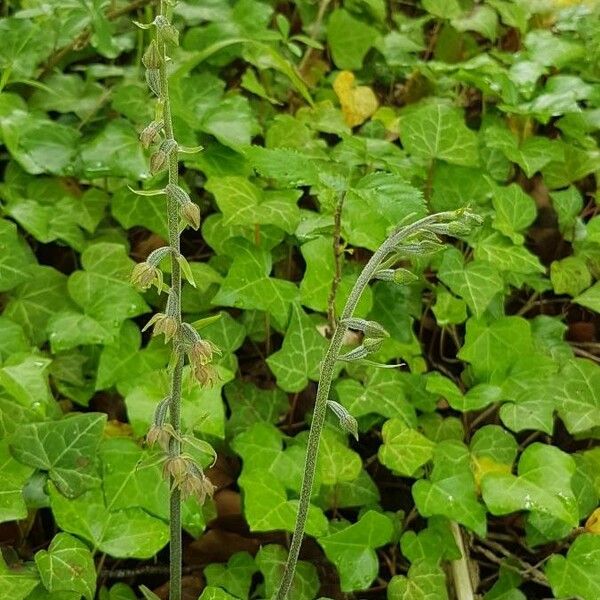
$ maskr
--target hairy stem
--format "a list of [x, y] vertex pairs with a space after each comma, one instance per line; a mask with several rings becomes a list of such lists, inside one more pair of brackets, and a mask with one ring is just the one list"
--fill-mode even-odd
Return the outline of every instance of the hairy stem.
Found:
[[336, 322], [335, 307], [335, 301], [342, 274], [342, 259], [343, 249], [341, 243], [341, 218], [345, 194], [341, 194], [335, 207], [334, 218], [333, 251], [335, 270], [334, 276], [328, 297], [328, 312], [327, 316], [329, 331], [331, 332], [334, 330]]
[[350, 293], [339, 322], [335, 329], [321, 366], [321, 372], [309, 436], [304, 468], [304, 475], [300, 495], [297, 517], [289, 553], [280, 585], [275, 597], [276, 600], [286, 600], [292, 584], [306, 525], [316, 467], [320, 438], [327, 412], [327, 402], [332, 382], [335, 364], [338, 359], [347, 327], [343, 322], [352, 316], [364, 290], [379, 268], [381, 264], [395, 249], [399, 243], [428, 224], [447, 221], [453, 217], [455, 213], [441, 213], [428, 216], [410, 225], [398, 229], [388, 237], [372, 256], [361, 272]]
[[[180, 331], [182, 322], [181, 309], [181, 289], [182, 285], [180, 264], [177, 259], [180, 253], [179, 207], [176, 198], [168, 198], [167, 203], [169, 242], [171, 249], [171, 282], [168, 305]], [[170, 508], [170, 600], [181, 600], [182, 546], [181, 521], [181, 492], [171, 477]], [[176, 355], [172, 376], [169, 407], [170, 424], [177, 435], [171, 437], [169, 445], [169, 458], [177, 458], [181, 452], [179, 437], [181, 430], [181, 398], [182, 376], [184, 361], [183, 355], [178, 348], [178, 339], [174, 339], [174, 347]], [[167, 65], [168, 61], [166, 43], [160, 43], [159, 50], [162, 56], [160, 71], [160, 82], [162, 113], [165, 138], [174, 141], [174, 136], [170, 104]], [[178, 185], [178, 152], [170, 152], [168, 170], [168, 183]], [[160, 14], [167, 17], [166, 2], [160, 2]]]

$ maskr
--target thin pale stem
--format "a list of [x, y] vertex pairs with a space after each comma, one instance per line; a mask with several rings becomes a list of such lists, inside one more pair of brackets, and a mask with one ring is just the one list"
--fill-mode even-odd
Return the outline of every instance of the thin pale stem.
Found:
[[327, 412], [327, 402], [332, 382], [335, 364], [338, 359], [347, 327], [343, 321], [351, 317], [366, 287], [389, 254], [393, 252], [400, 242], [426, 225], [452, 218], [455, 213], [438, 213], [424, 218], [412, 224], [397, 230], [377, 249], [361, 272], [351, 291], [343, 311], [341, 318], [336, 327], [321, 366], [321, 372], [309, 436], [304, 468], [304, 475], [301, 489], [296, 522], [289, 553], [280, 585], [274, 600], [286, 600], [292, 584], [306, 525], [317, 461], [320, 438]]
[[[171, 477], [170, 508], [170, 569], [169, 596], [170, 600], [181, 600], [182, 554], [181, 509], [181, 492]], [[179, 331], [182, 323], [181, 310], [181, 289], [182, 285], [180, 264], [177, 259], [180, 253], [179, 207], [176, 199], [168, 198], [167, 205], [169, 244], [172, 249], [171, 256], [171, 285], [169, 293], [169, 308], [177, 322]], [[170, 423], [176, 435], [171, 438], [169, 446], [169, 458], [179, 457], [181, 450], [180, 439], [181, 425], [181, 394], [184, 359], [178, 348], [179, 340], [175, 338], [174, 347], [176, 358], [173, 368], [170, 395], [169, 410]], [[174, 140], [174, 135], [171, 112], [167, 68], [168, 59], [166, 45], [162, 42], [159, 47], [162, 58], [160, 69], [160, 81], [162, 113], [166, 140]], [[178, 185], [178, 154], [176, 150], [169, 155], [168, 176], [169, 184]], [[166, 3], [161, 2], [160, 7], [161, 15], [167, 17]]]

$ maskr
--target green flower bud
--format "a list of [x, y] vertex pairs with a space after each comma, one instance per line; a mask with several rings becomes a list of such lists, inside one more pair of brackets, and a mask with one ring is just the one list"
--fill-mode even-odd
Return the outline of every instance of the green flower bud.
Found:
[[180, 486], [185, 479], [190, 469], [190, 460], [183, 456], [176, 456], [174, 457], [169, 457], [165, 462], [163, 468], [163, 476], [166, 478], [172, 478], [177, 486]]
[[131, 275], [131, 282], [133, 285], [141, 290], [146, 290], [150, 288], [152, 284], [156, 283], [158, 288], [161, 289], [163, 283], [162, 272], [154, 265], [146, 261], [135, 265]]
[[160, 15], [155, 18], [154, 23], [157, 29], [157, 36], [160, 43], [168, 44], [176, 46], [179, 44], [179, 31], [171, 24], [169, 22], [165, 16]]
[[203, 472], [198, 469], [195, 471], [190, 472], [182, 481], [179, 487], [183, 498], [195, 497], [200, 504], [204, 504], [207, 498], [212, 497], [216, 488]]
[[168, 139], [163, 141], [155, 153], [150, 157], [150, 170], [152, 174], [155, 174], [167, 167], [171, 153], [177, 150], [177, 145], [175, 141], [171, 139]]
[[152, 40], [144, 53], [142, 58], [142, 62], [147, 69], [152, 69], [156, 70], [160, 68], [163, 63], [163, 59], [160, 53], [156, 42]]
[[160, 97], [161, 93], [160, 71], [157, 69], [146, 69], [146, 81], [148, 86], [152, 92], [158, 97]]
[[392, 281], [399, 285], [407, 285], [416, 282], [419, 278], [417, 275], [406, 269], [398, 268], [393, 271]]
[[180, 209], [181, 216], [185, 222], [195, 230], [198, 230], [200, 226], [201, 214], [199, 206], [190, 201], [183, 204]]
[[364, 347], [368, 354], [374, 353], [380, 350], [385, 338], [379, 337], [367, 337], [365, 336], [363, 340], [362, 345]]
[[158, 137], [164, 125], [162, 121], [153, 121], [143, 129], [139, 137], [143, 147], [148, 148]]
[[145, 331], [151, 327], [153, 327], [153, 336], [161, 335], [165, 335], [165, 343], [177, 335], [179, 329], [177, 321], [175, 317], [167, 315], [163, 313], [157, 313], [150, 319], [142, 331]]

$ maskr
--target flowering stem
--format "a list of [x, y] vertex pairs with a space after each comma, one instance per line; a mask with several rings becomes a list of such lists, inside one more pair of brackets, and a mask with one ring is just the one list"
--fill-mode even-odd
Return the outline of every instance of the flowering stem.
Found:
[[[176, 356], [173, 368], [170, 393], [169, 410], [170, 423], [176, 435], [172, 436], [169, 443], [169, 459], [180, 457], [181, 445], [178, 438], [181, 431], [181, 392], [184, 357], [178, 348], [182, 322], [181, 309], [181, 268], [177, 259], [180, 253], [179, 207], [176, 198], [168, 197], [167, 204], [169, 243], [171, 250], [171, 282], [168, 305], [171, 312], [168, 316], [174, 317], [177, 323], [177, 333], [173, 342]], [[169, 596], [170, 600], [181, 600], [182, 546], [181, 519], [181, 491], [171, 475], [170, 488], [170, 571]], [[165, 138], [174, 142], [174, 136], [171, 112], [167, 66], [168, 61], [166, 43], [159, 40], [159, 50], [162, 60], [159, 68], [160, 74], [160, 99]], [[168, 183], [178, 185], [178, 152], [169, 152], [168, 167]], [[167, 19], [166, 3], [161, 0], [159, 13]]]
[[335, 364], [339, 358], [345, 333], [348, 328], [346, 320], [351, 318], [363, 292], [386, 258], [394, 252], [399, 244], [415, 233], [434, 223], [443, 223], [456, 219], [457, 213], [447, 212], [428, 216], [409, 225], [398, 229], [388, 237], [372, 256], [361, 272], [351, 291], [340, 319], [337, 324], [321, 366], [321, 371], [309, 436], [304, 468], [304, 473], [299, 502], [296, 522], [289, 553], [282, 578], [274, 600], [286, 600], [292, 584], [306, 525], [318, 454], [320, 438], [327, 412], [327, 402], [332, 382]]

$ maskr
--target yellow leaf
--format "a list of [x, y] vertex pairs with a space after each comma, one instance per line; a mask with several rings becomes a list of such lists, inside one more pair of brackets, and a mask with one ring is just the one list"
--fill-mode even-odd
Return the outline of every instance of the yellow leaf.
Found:
[[599, 534], [600, 536], [600, 507], [595, 509], [591, 515], [590, 515], [585, 524], [585, 529], [588, 533]]
[[333, 85], [334, 90], [339, 99], [346, 124], [352, 127], [362, 124], [376, 111], [379, 105], [376, 95], [370, 87], [364, 86], [355, 86], [355, 77], [353, 73], [349, 71], [341, 71], [336, 78]]
[[484, 476], [491, 473], [510, 474], [511, 472], [511, 465], [507, 464], [499, 463], [488, 457], [483, 456], [481, 457], [474, 457], [472, 461], [474, 476], [477, 488], [479, 490], [481, 481]]

